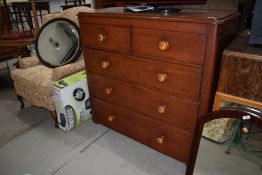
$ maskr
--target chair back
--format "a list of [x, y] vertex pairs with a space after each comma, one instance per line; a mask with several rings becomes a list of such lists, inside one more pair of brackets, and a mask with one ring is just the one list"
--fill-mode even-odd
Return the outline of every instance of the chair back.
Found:
[[71, 8], [81, 6], [91, 7], [91, 4], [90, 3], [86, 3], [86, 0], [65, 0], [65, 4], [60, 6], [61, 7], [63, 11], [68, 9]]
[[6, 33], [9, 33], [10, 32], [12, 28], [11, 26], [11, 22], [9, 16], [7, 15], [8, 13], [6, 12], [6, 8], [4, 6], [0, 6], [0, 35], [2, 35]]
[[[13, 23], [16, 27], [17, 30], [29, 30], [33, 31], [35, 28], [36, 27], [33, 21], [32, 15], [32, 6], [31, 2], [13, 2], [12, 5], [12, 9], [10, 12], [11, 15], [10, 15], [13, 19]], [[37, 16], [40, 28], [42, 25], [42, 18], [43, 14], [47, 14], [50, 13], [50, 8], [49, 1], [40, 1], [35, 3], [37, 13], [38, 11]]]
[[59, 13], [52, 14], [48, 14], [43, 16], [43, 25], [49, 21], [49, 20], [53, 20], [52, 19], [61, 17], [66, 18], [72, 21], [78, 26], [79, 26], [79, 23], [77, 14], [80, 12], [82, 12], [93, 11], [94, 9], [88, 7], [82, 6], [77, 6], [79, 7], [74, 7], [66, 10]]
[[67, 5], [69, 3], [74, 3], [72, 4], [76, 6], [77, 5], [85, 4], [85, 1], [87, 0], [65, 0], [65, 4]]

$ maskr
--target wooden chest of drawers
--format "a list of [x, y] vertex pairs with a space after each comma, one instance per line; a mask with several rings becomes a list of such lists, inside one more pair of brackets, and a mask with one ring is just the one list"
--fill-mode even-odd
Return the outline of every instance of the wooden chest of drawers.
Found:
[[123, 12], [123, 8], [98, 9], [92, 13], [79, 13], [81, 35], [84, 51], [86, 68], [89, 74], [88, 80], [94, 121], [105, 125], [178, 160], [187, 163], [192, 147], [192, 141], [197, 117], [209, 111], [217, 81], [216, 77], [219, 70], [220, 54], [226, 44], [234, 38], [238, 28], [238, 13], [216, 11], [218, 12], [185, 10], [176, 14], [169, 15], [153, 14], [135, 14]]

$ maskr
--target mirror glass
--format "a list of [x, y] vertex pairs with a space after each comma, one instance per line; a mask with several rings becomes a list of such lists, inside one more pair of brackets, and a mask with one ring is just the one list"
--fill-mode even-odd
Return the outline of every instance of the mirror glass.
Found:
[[[236, 118], [221, 118], [219, 119], [212, 120], [209, 122], [205, 123], [202, 133], [197, 157], [194, 171], [193, 175], [211, 175], [209, 174], [218, 175], [245, 175], [249, 174], [256, 175], [261, 175], [262, 171], [262, 128], [259, 128], [248, 121], [235, 119]], [[226, 101], [221, 102], [221, 107], [226, 106], [241, 107], [245, 108], [262, 113], [261, 109], [252, 108], [239, 104]]]
[[36, 45], [36, 52], [38, 57], [42, 62], [45, 65], [49, 67], [56, 67], [70, 63], [75, 61], [79, 58], [81, 51], [80, 35], [79, 28], [74, 22], [68, 19], [62, 18], [56, 18], [46, 23], [40, 31], [37, 38]]

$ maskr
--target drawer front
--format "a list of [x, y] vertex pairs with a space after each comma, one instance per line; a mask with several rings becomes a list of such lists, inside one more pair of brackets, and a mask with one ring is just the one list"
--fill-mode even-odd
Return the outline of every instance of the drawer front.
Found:
[[100, 51], [90, 50], [92, 49], [86, 49], [85, 57], [86, 61], [86, 66], [88, 70], [94, 72], [107, 75], [113, 76], [117, 78], [123, 79], [156, 88], [164, 92], [178, 94], [176, 95], [184, 96], [195, 99], [199, 99], [201, 76], [201, 69], [193, 68], [175, 64], [171, 64], [163, 62], [143, 59], [123, 55]]
[[175, 32], [161, 31], [142, 29], [133, 29], [133, 52], [137, 54], [146, 55], [152, 56], [153, 58], [168, 61], [176, 61], [185, 62], [189, 63], [202, 65], [203, 63], [205, 51], [206, 37], [205, 35], [201, 35], [185, 33]]
[[175, 158], [183, 162], [187, 162], [189, 155], [190, 151], [190, 147], [192, 143], [192, 135], [185, 133], [182, 131], [175, 128], [170, 127], [146, 118], [140, 115], [133, 112], [117, 106], [105, 102], [96, 98], [92, 98], [93, 108], [93, 117], [95, 117], [95, 120], [115, 130], [155, 149], [159, 151]]
[[148, 89], [125, 82], [106, 77], [91, 73], [88, 78], [89, 86], [92, 92], [93, 96], [103, 99], [107, 101], [132, 110], [142, 114], [150, 118], [163, 122], [167, 124], [184, 130], [187, 132], [193, 133], [197, 116], [198, 106], [196, 103], [173, 96], [169, 95], [156, 91]]
[[84, 45], [92, 48], [96, 48], [109, 50], [113, 50], [125, 52], [129, 52], [130, 50], [130, 29], [126, 27], [122, 27], [104, 26], [87, 24], [83, 24], [83, 26], [80, 26], [84, 28], [81, 33], [83, 42]]

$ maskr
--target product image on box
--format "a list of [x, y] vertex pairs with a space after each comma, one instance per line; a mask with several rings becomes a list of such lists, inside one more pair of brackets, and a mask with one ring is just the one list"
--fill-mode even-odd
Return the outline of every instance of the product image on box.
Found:
[[57, 115], [58, 119], [59, 127], [65, 131], [68, 132], [72, 129], [78, 126], [78, 125], [91, 118], [91, 108], [87, 83], [87, 76], [85, 71], [81, 71], [79, 72], [74, 74], [56, 82], [53, 86], [53, 92], [55, 103]]

